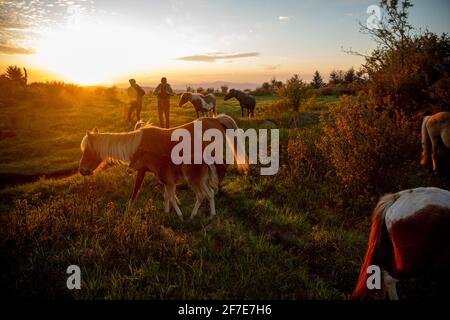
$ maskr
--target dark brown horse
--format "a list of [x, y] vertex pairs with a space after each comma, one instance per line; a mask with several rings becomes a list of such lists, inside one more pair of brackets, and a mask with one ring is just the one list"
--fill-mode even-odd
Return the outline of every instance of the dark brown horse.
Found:
[[224, 97], [225, 102], [226, 101], [232, 98], [236, 98], [239, 102], [241, 107], [241, 114], [243, 118], [244, 116], [244, 109], [247, 109], [247, 116], [250, 117], [254, 117], [254, 112], [256, 105], [256, 101], [254, 97], [243, 92], [238, 90], [232, 89], [231, 89], [228, 94]]

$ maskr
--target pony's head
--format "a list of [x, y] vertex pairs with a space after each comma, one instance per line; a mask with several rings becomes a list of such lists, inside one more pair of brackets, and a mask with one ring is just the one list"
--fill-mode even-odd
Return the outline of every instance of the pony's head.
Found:
[[181, 107], [187, 103], [187, 102], [191, 101], [192, 97], [192, 93], [188, 92], [186, 92], [182, 94], [179, 102], [179, 107]]
[[87, 131], [86, 134], [81, 143], [82, 158], [81, 158], [79, 166], [79, 171], [81, 175], [86, 176], [93, 174], [94, 170], [103, 162], [100, 156], [93, 147], [93, 141], [97, 133], [98, 135], [98, 130], [96, 127], [93, 131]]
[[225, 101], [235, 97], [237, 92], [235, 89], [230, 89], [228, 93], [224, 98]]
[[146, 160], [147, 152], [141, 149], [140, 149], [136, 151], [132, 157], [127, 169], [127, 173], [131, 175], [138, 171], [142, 170], [146, 170]]

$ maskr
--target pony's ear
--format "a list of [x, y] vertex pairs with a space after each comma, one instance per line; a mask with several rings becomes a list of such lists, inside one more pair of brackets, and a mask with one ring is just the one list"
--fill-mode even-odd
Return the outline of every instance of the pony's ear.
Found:
[[97, 127], [95, 127], [93, 131], [93, 133], [99, 133], [99, 131]]
[[90, 130], [86, 130], [86, 135], [89, 136], [91, 135], [91, 131]]

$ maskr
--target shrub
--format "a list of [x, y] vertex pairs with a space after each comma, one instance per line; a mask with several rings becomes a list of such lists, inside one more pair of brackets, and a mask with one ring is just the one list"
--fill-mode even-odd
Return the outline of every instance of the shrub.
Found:
[[286, 85], [280, 88], [278, 92], [281, 96], [287, 98], [290, 102], [294, 110], [294, 111], [298, 111], [300, 107], [301, 101], [306, 98], [308, 91], [308, 86], [300, 79], [298, 75], [294, 75], [292, 78], [287, 81]]
[[412, 132], [411, 124], [405, 116], [399, 113], [390, 113], [379, 109], [374, 105], [366, 102], [365, 97], [359, 96], [355, 98], [345, 96], [341, 103], [330, 107], [329, 117], [321, 116], [321, 123], [323, 130], [323, 136], [318, 146], [327, 157], [334, 170], [336, 175], [344, 185], [355, 191], [376, 191], [387, 190], [395, 185], [396, 179], [399, 175], [398, 170], [407, 159], [416, 159], [419, 152], [419, 137]]

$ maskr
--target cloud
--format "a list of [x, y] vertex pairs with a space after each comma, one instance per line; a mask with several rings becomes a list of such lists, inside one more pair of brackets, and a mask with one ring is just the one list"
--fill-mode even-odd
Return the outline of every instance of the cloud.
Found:
[[261, 68], [262, 67], [265, 69], [269, 71], [273, 71], [278, 69], [278, 68], [282, 66], [279, 64], [274, 65], [268, 64], [261, 64]]
[[279, 19], [281, 21], [286, 21], [291, 19], [291, 17], [287, 16], [279, 16], [278, 20]]
[[25, 49], [34, 43], [36, 35], [46, 29], [51, 29], [60, 25], [64, 25], [74, 19], [74, 17], [83, 13], [91, 12], [95, 9], [94, 1], [78, 0], [24, 0], [20, 1], [12, 0], [0, 0], [0, 53], [13, 54], [32, 54], [33, 50]]
[[220, 60], [227, 60], [229, 61], [233, 59], [238, 59], [242, 58], [255, 57], [259, 55], [259, 53], [257, 52], [252, 52], [230, 53], [224, 53], [221, 52], [217, 53], [211, 53], [195, 55], [187, 56], [178, 58], [177, 60], [187, 61], [202, 62], [216, 62]]
[[25, 55], [29, 54], [33, 54], [34, 52], [33, 50], [25, 48], [16, 47], [5, 45], [0, 45], [0, 54], [9, 54], [13, 55], [16, 54], [21, 54]]

